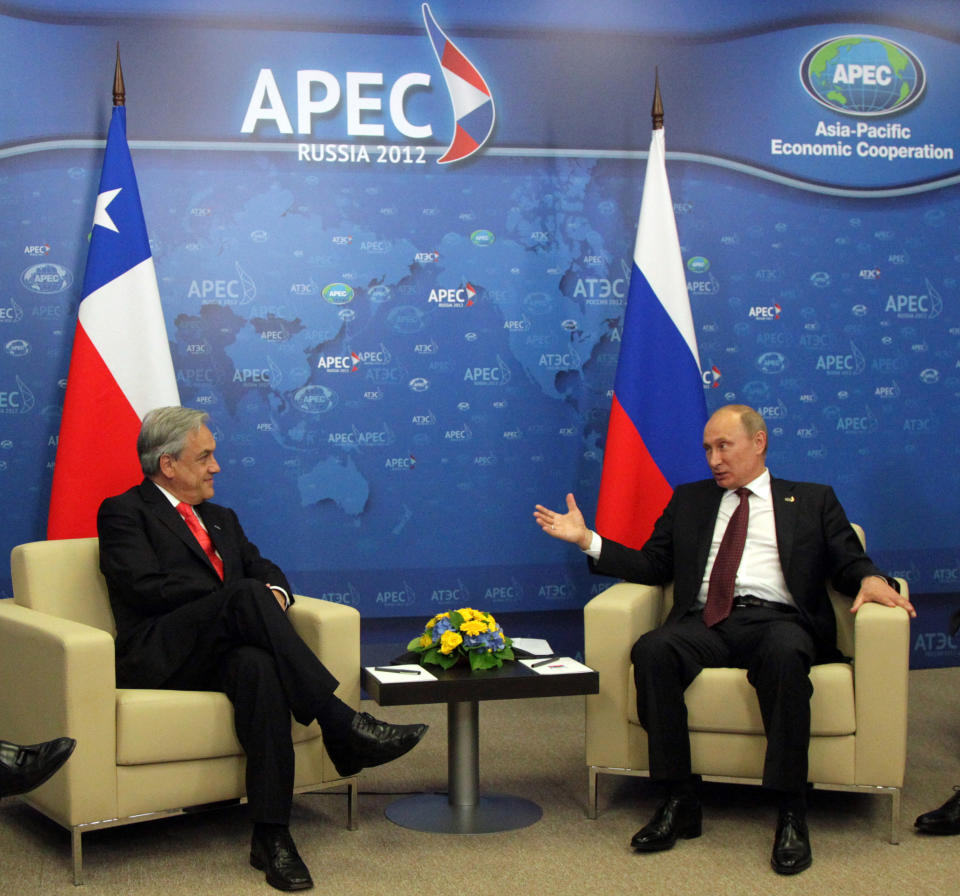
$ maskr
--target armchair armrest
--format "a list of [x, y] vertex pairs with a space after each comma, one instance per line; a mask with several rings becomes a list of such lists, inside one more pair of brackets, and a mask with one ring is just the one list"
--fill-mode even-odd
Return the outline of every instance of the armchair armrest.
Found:
[[30, 744], [65, 735], [77, 739], [77, 748], [63, 770], [25, 798], [62, 825], [69, 826], [115, 815], [117, 807], [116, 772], [116, 738], [115, 655], [113, 637], [100, 629], [17, 605], [13, 600], [0, 600], [0, 678], [5, 684], [0, 690], [0, 730], [4, 739]]
[[[585, 643], [585, 662], [599, 673], [599, 693], [586, 698], [586, 760], [588, 765], [609, 765], [611, 756], [622, 756], [625, 765], [628, 752], [628, 736], [627, 677], [631, 663], [630, 654], [633, 644], [641, 635], [659, 625], [662, 617], [664, 594], [662, 587], [620, 583], [610, 587], [587, 603], [584, 609]], [[604, 761], [598, 759], [602, 754]]]
[[295, 594], [295, 601], [288, 611], [289, 618], [298, 634], [337, 679], [339, 683], [337, 694], [343, 701], [355, 709], [359, 707], [361, 691], [360, 678], [360, 613], [355, 609], [346, 605]]
[[[862, 605], [855, 617], [854, 690], [855, 694], [857, 741], [855, 776], [857, 785], [902, 787], [906, 753], [910, 622], [908, 614], [902, 608], [871, 603]], [[899, 579], [901, 594], [908, 596], [908, 587], [905, 580]]]

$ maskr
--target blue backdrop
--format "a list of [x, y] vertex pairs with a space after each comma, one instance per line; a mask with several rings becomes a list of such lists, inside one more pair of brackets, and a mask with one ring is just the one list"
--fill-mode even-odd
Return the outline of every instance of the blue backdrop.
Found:
[[[772, 431], [769, 465], [777, 476], [832, 482], [878, 564], [908, 579], [921, 607], [912, 654], [915, 666], [960, 662], [960, 647], [942, 633], [960, 581], [956, 520], [960, 318], [957, 309], [960, 33], [951, 3], [853, 3], [731, 2], [597, 3], [545, 2], [430, 3], [434, 17], [486, 80], [497, 112], [493, 135], [477, 152], [454, 165], [436, 164], [455, 134], [451, 99], [416, 2], [293, 3], [100, 0], [0, 3], [7, 101], [0, 113], [0, 473], [6, 509], [0, 551], [44, 535], [60, 412], [109, 110], [116, 43], [120, 43], [126, 81], [129, 133], [183, 403], [209, 409], [220, 445], [217, 499], [237, 508], [260, 549], [284, 566], [298, 590], [355, 605], [370, 620], [419, 617], [467, 603], [497, 612], [574, 614], [606, 582], [590, 578], [578, 553], [542, 536], [531, 520], [533, 503], [561, 504], [568, 489], [589, 509], [595, 504], [646, 153], [655, 65], [665, 102], [668, 166], [710, 409], [738, 400], [759, 407]], [[10, 596], [9, 568], [2, 567], [0, 595]]]

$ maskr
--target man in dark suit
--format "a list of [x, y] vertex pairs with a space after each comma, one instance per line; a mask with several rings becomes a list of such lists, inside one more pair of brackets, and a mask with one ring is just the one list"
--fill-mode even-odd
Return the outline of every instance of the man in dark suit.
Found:
[[[632, 650], [639, 718], [648, 735], [651, 778], [664, 783], [665, 798], [651, 821], [630, 842], [634, 849], [647, 853], [671, 848], [678, 839], [700, 836], [701, 816], [697, 777], [692, 776], [684, 691], [703, 667], [745, 667], [758, 696], [768, 742], [762, 783], [779, 794], [780, 808], [771, 864], [779, 874], [802, 872], [813, 861], [805, 818], [811, 687], [808, 672], [813, 663], [837, 658], [835, 620], [824, 583], [829, 577], [838, 591], [855, 597], [852, 612], [868, 601], [915, 610], [866, 556], [831, 487], [773, 479], [766, 468], [767, 430], [762, 417], [750, 407], [732, 404], [713, 413], [704, 430], [704, 448], [713, 479], [678, 486], [645, 545], [637, 551], [603, 538], [588, 529], [572, 495], [567, 496], [567, 513], [559, 514], [537, 504], [534, 516], [544, 532], [582, 547], [596, 572], [645, 584], [674, 583], [674, 605], [664, 625], [640, 637]], [[728, 539], [737, 547], [720, 550]]]
[[294, 596], [284, 573], [248, 540], [233, 510], [211, 503], [218, 466], [214, 453], [216, 444], [203, 411], [171, 406], [152, 410], [143, 419], [137, 448], [145, 478], [141, 484], [103, 502], [98, 515], [101, 569], [106, 579], [117, 629], [117, 686], [225, 691], [233, 704], [237, 736], [247, 756], [247, 795], [254, 827], [249, 861], [279, 890], [308, 889], [313, 883], [288, 831], [294, 776], [290, 715], [305, 725], [317, 719], [322, 727], [325, 746], [338, 772], [345, 777], [403, 755], [423, 737], [426, 725], [393, 726], [353, 710], [334, 695], [338, 682], [294, 631], [285, 613]]

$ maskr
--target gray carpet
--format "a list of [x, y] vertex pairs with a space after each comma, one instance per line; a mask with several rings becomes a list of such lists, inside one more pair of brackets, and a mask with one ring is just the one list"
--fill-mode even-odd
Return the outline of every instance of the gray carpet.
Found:
[[[393, 721], [427, 720], [433, 726], [421, 746], [391, 765], [363, 773], [357, 832], [345, 830], [346, 796], [333, 793], [297, 796], [291, 830], [317, 884], [313, 892], [347, 896], [529, 894], [533, 896], [569, 896], [629, 893], [752, 896], [773, 893], [938, 896], [957, 891], [960, 874], [960, 837], [921, 837], [911, 830], [915, 815], [940, 805], [960, 781], [960, 668], [912, 671], [910, 742], [899, 846], [887, 843], [888, 797], [814, 791], [809, 812], [814, 865], [791, 879], [775, 875], [768, 865], [776, 810], [760, 788], [722, 784], [704, 786], [704, 835], [662, 854], [634, 855], [627, 843], [656, 806], [656, 793], [645, 779], [601, 777], [600, 818], [585, 818], [586, 772], [583, 762], [583, 698], [501, 701], [481, 704], [481, 789], [534, 799], [544, 808], [541, 821], [519, 831], [469, 836], [418, 833], [398, 827], [384, 817], [384, 809], [397, 795], [446, 789], [446, 720], [444, 707], [368, 709]], [[0, 802], [0, 895], [18, 896], [38, 894], [262, 894], [275, 892], [247, 863], [248, 824], [243, 806], [102, 831], [84, 836], [85, 884], [81, 891], [73, 888], [68, 834], [14, 798]]]

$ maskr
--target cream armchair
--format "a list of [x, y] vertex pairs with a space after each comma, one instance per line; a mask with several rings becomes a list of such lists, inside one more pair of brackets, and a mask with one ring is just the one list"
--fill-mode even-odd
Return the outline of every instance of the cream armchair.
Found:
[[[817, 788], [887, 794], [891, 797], [890, 843], [898, 843], [898, 826], [906, 753], [909, 618], [905, 610], [867, 603], [854, 616], [848, 611], [853, 601], [829, 588], [838, 625], [838, 649], [854, 662], [817, 665], [811, 671], [812, 688], [809, 780]], [[597, 817], [599, 774], [648, 775], [647, 739], [637, 717], [635, 687], [630, 656], [632, 645], [645, 632], [662, 623], [672, 605], [672, 590], [619, 582], [595, 597], [585, 607], [585, 662], [599, 672], [600, 692], [586, 698], [586, 761], [589, 770], [588, 816]], [[741, 668], [704, 669], [686, 691], [693, 771], [708, 780], [760, 784], [766, 743], [756, 694]], [[902, 594], [907, 594], [907, 582], [899, 580]], [[862, 542], [863, 530], [854, 526]]]
[[[13, 549], [11, 559], [14, 599], [0, 601], [0, 726], [4, 739], [31, 744], [66, 734], [78, 740], [76, 750], [65, 766], [49, 781], [24, 797], [29, 804], [71, 832], [75, 884], [82, 882], [82, 833], [174, 814], [209, 803], [245, 798], [245, 758], [233, 730], [233, 708], [224, 693], [116, 688], [114, 642], [115, 628], [104, 580], [100, 573], [97, 538], [27, 543]], [[341, 683], [337, 696], [356, 708], [360, 699], [359, 615], [355, 609], [299, 595], [289, 612], [295, 628]], [[347, 827], [355, 830], [357, 778], [341, 779], [324, 751], [320, 728], [315, 722], [306, 727], [292, 721], [296, 761], [295, 790], [299, 792], [347, 786]]]

